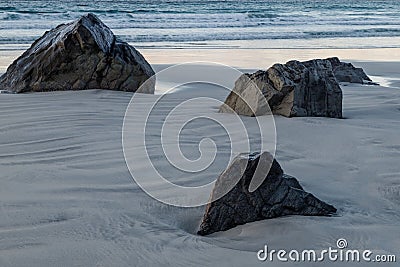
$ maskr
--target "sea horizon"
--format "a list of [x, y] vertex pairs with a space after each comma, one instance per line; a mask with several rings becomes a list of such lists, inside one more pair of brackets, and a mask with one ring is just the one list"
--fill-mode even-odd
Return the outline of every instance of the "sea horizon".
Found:
[[106, 0], [89, 2], [80, 0], [57, 2], [46, 0], [19, 0], [15, 1], [4, 1], [0, 7], [0, 50], [25, 49], [46, 31], [60, 24], [72, 21], [87, 13], [94, 13], [112, 29], [117, 37], [139, 48], [190, 48], [194, 49], [211, 48], [271, 49], [276, 48], [298, 49], [311, 48], [315, 49], [378, 48], [400, 48], [400, 2], [395, 0], [384, 1], [380, 0], [363, 1], [359, 0], [336, 1], [330, 0], [281, 1], [271, 0], [264, 1], [256, 0], [239, 1], [205, 0], [188, 0], [170, 1], [160, 0], [140, 1], [118, 0], [110, 1]]

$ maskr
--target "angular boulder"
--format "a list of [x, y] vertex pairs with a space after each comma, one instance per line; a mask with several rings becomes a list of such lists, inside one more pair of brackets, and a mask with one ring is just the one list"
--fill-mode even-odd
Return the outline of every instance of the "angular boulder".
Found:
[[368, 84], [374, 84], [372, 81], [367, 75], [362, 68], [356, 68], [354, 65], [350, 63], [342, 62], [336, 57], [326, 59], [332, 64], [332, 69], [336, 78], [338, 82], [347, 82], [351, 83]]
[[[6, 73], [0, 79], [0, 89], [18, 93], [31, 92], [65, 90], [105, 89], [136, 92], [142, 84], [154, 74], [152, 67], [137, 50], [128, 44], [117, 39], [109, 28], [93, 14], [88, 14], [75, 21], [67, 24], [62, 24], [47, 32], [32, 44], [33, 45], [9, 66]], [[154, 93], [154, 80], [141, 88], [141, 93]]]
[[[235, 158], [226, 171], [221, 174], [217, 180], [211, 196], [211, 201], [207, 206], [198, 233], [200, 235], [207, 235], [215, 232], [227, 230], [236, 226], [255, 221], [289, 215], [322, 216], [330, 216], [336, 212], [336, 208], [318, 199], [314, 196], [303, 189], [296, 178], [284, 174], [278, 162], [267, 152], [262, 153], [246, 154], [242, 154]], [[231, 181], [235, 181], [239, 178], [239, 181], [229, 192], [218, 199], [214, 199], [224, 188]], [[254, 179], [259, 186], [257, 188], [253, 188]], [[238, 175], [242, 177], [234, 177]]]
[[[254, 116], [263, 115], [270, 113], [281, 115], [288, 117], [305, 116], [342, 118], [342, 91], [333, 73], [331, 63], [327, 60], [318, 59], [304, 62], [294, 61], [290, 61], [285, 64], [275, 64], [266, 71], [258, 71], [252, 74], [243, 74], [235, 83], [235, 87], [220, 108], [220, 112], [230, 112], [234, 111], [240, 115]], [[269, 108], [264, 104], [258, 104], [263, 103], [262, 95], [268, 103]]]

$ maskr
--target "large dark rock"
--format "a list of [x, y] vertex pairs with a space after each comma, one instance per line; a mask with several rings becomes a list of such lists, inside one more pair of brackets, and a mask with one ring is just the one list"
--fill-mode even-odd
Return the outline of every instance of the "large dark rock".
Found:
[[[243, 74], [235, 83], [235, 87], [220, 108], [220, 112], [235, 112], [241, 115], [253, 116], [258, 115], [262, 115], [270, 113], [281, 115], [288, 117], [303, 116], [310, 116], [342, 118], [342, 91], [333, 73], [330, 61], [318, 59], [304, 62], [294, 61], [290, 61], [285, 64], [275, 64], [266, 71], [258, 71], [252, 74]], [[266, 100], [270, 108], [267, 107]], [[266, 101], [263, 102], [263, 96]]]
[[369, 78], [362, 68], [357, 68], [353, 65], [350, 63], [342, 62], [336, 57], [326, 59], [331, 63], [334, 74], [338, 82], [360, 83], [361, 84], [367, 83], [368, 84], [373, 84], [372, 80]]
[[[88, 14], [73, 22], [66, 24], [62, 24], [47, 32], [33, 43], [31, 47], [9, 66], [6, 73], [0, 79], [0, 89], [19, 93], [24, 92], [30, 92], [64, 90], [106, 89], [135, 92], [149, 78], [154, 74], [153, 69], [140, 53], [128, 44], [117, 39], [109, 28], [104, 24], [93, 14]], [[140, 91], [144, 93], [154, 93], [154, 82], [147, 83]]]
[[[247, 154], [243, 154], [236, 157], [226, 171], [221, 174], [217, 180], [211, 196], [211, 202], [207, 205], [203, 219], [198, 232], [199, 235], [207, 235], [219, 231], [227, 230], [236, 226], [255, 221], [289, 215], [328, 216], [336, 212], [334, 207], [318, 199], [310, 193], [305, 192], [297, 180], [293, 177], [284, 174], [279, 164], [267, 151], [263, 153]], [[220, 196], [222, 192], [231, 181], [237, 181], [239, 178], [239, 181], [227, 194], [218, 199], [214, 196]], [[253, 186], [260, 184], [258, 188]]]

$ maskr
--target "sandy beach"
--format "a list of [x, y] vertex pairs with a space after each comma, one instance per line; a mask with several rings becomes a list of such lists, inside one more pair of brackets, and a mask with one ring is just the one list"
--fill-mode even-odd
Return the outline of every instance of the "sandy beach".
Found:
[[[276, 156], [285, 172], [298, 178], [305, 189], [338, 208], [337, 217], [310, 217], [292, 216], [255, 222], [206, 237], [200, 237], [195, 234], [205, 207], [184, 209], [161, 204], [147, 195], [134, 183], [125, 163], [121, 141], [121, 133], [125, 110], [131, 98], [131, 93], [96, 90], [29, 94], [0, 94], [1, 124], [0, 145], [1, 149], [0, 214], [0, 266], [191, 266], [195, 265], [244, 266], [261, 266], [255, 254], [267, 243], [270, 248], [301, 249], [319, 249], [333, 246], [338, 238], [345, 238], [353, 249], [368, 249], [381, 254], [394, 254], [400, 245], [398, 233], [399, 221], [400, 187], [398, 176], [400, 172], [399, 125], [400, 90], [393, 79], [400, 77], [400, 58], [390, 57], [390, 61], [370, 61], [377, 56], [369, 53], [370, 58], [358, 58], [354, 63], [365, 68], [367, 73], [387, 81], [391, 87], [345, 84], [341, 85], [344, 94], [343, 111], [345, 119], [313, 118], [287, 118], [276, 115], [277, 147]], [[258, 51], [245, 50], [240, 54], [240, 62], [225, 59], [220, 62], [247, 69], [270, 65], [270, 61], [259, 62]], [[179, 180], [189, 183], [209, 182], [225, 166], [222, 161], [206, 176], [184, 176]], [[170, 62], [208, 58], [212, 51], [197, 51], [192, 58], [186, 55], [191, 51], [176, 51]], [[156, 70], [165, 68], [167, 56], [159, 57], [164, 51], [142, 51], [152, 61], [160, 63], [152, 65]], [[228, 92], [202, 89], [207, 95], [223, 101]], [[199, 87], [172, 93], [174, 99], [179, 99], [203, 88]], [[289, 50], [280, 61], [310, 52], [300, 50]], [[213, 127], [206, 127], [208, 136], [219, 136], [219, 131]], [[321, 262], [318, 266], [346, 266], [346, 263]], [[138, 95], [144, 104], [158, 95]], [[207, 108], [211, 114], [217, 112], [217, 107], [195, 106], [193, 110]], [[328, 50], [319, 55], [348, 53]], [[264, 55], [274, 61], [279, 55], [272, 55], [265, 51]], [[214, 60], [218, 61], [222, 51], [216, 50]], [[310, 263], [298, 263], [294, 266], [310, 266]], [[287, 264], [275, 262], [274, 267]], [[376, 51], [387, 56], [387, 51]], [[220, 114], [228, 119], [230, 114]], [[389, 263], [384, 266], [397, 266]]]

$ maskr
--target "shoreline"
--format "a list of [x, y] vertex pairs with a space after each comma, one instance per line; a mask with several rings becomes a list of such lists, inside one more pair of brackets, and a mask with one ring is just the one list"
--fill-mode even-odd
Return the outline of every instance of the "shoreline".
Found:
[[[249, 49], [227, 48], [210, 49], [206, 48], [196, 49], [183, 49], [175, 48], [153, 49], [139, 49], [137, 50], [153, 65], [167, 64], [169, 65], [190, 62], [206, 61], [219, 63], [241, 69], [266, 69], [274, 63], [284, 63], [290, 60], [300, 60], [300, 61], [318, 58], [338, 57], [342, 60], [356, 62], [360, 64], [373, 61], [380, 62], [400, 62], [400, 48], [346, 49], [277, 49]], [[4, 73], [10, 64], [26, 50], [21, 49], [16, 50], [0, 50], [0, 74]]]
[[[230, 66], [238, 69], [243, 72], [253, 72], [260, 69], [266, 69], [276, 63], [284, 63], [290, 60], [297, 60], [301, 61], [319, 58], [338, 57], [343, 61], [347, 61], [352, 63], [357, 67], [361, 67], [365, 69], [368, 74], [374, 77], [383, 86], [400, 88], [400, 73], [397, 68], [400, 64], [400, 48], [348, 49], [256, 49], [208, 49], [204, 48], [200, 49], [189, 49], [166, 48], [162, 49], [137, 49], [150, 63], [156, 72], [171, 65], [192, 62], [211, 62]], [[7, 67], [26, 50], [21, 49], [16, 50], [0, 50], [0, 75], [6, 72]]]

